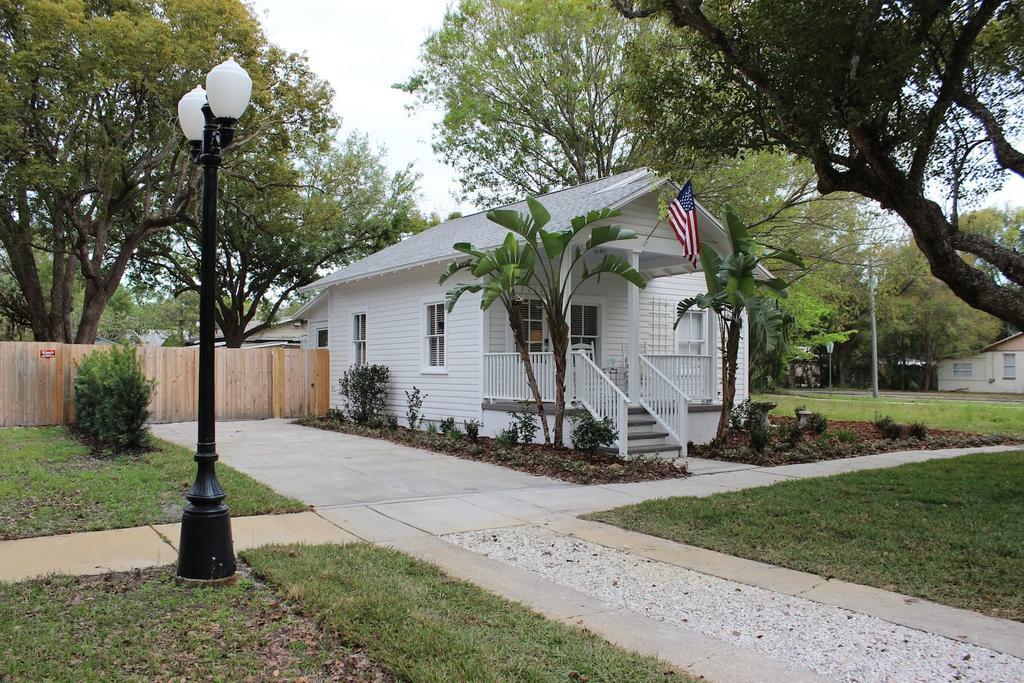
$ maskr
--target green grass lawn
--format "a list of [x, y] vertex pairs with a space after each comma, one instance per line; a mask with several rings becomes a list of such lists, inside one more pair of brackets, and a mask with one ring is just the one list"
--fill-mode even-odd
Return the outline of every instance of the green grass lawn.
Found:
[[1024, 433], [1024, 403], [999, 402], [963, 401], [909, 397], [905, 398], [882, 397], [878, 399], [856, 396], [810, 397], [773, 394], [764, 394], [751, 397], [757, 401], [771, 401], [780, 404], [771, 414], [792, 416], [796, 407], [801, 405], [812, 411], [820, 412], [831, 420], [872, 421], [876, 414], [886, 415], [903, 424], [919, 421], [930, 427], [986, 434], [1009, 434], [1018, 435]]
[[1024, 621], [1024, 452], [979, 454], [820, 478], [799, 480], [703, 498], [681, 497], [655, 500], [589, 515], [589, 519], [746, 558], [908, 594], [1009, 619]]
[[364, 544], [340, 546], [275, 546], [242, 553], [257, 573], [264, 576], [323, 625], [344, 636], [348, 644], [363, 647], [373, 660], [382, 664], [404, 681], [570, 681], [574, 680], [643, 682], [688, 680], [668, 673], [658, 661], [617, 648], [594, 634], [546, 619], [526, 608], [446, 575], [435, 567], [395, 551]]
[[[284, 603], [272, 589], [244, 579], [227, 588], [186, 589], [175, 586], [171, 567], [151, 571], [82, 578], [60, 577], [14, 585], [0, 585], [0, 681], [223, 681], [326, 680], [329, 673], [356, 670], [361, 660], [329, 633], [322, 633], [312, 620]], [[364, 666], [365, 676], [329, 680], [375, 681], [373, 668]]]
[[466, 582], [452, 579], [436, 568], [392, 550], [363, 544], [340, 546], [273, 546], [243, 553], [260, 580], [241, 578], [234, 587], [189, 589], [174, 586], [172, 568], [85, 578], [60, 577], [0, 587], [0, 680], [120, 681], [125, 680], [313, 680], [445, 682], [453, 681], [672, 682], [692, 681], [669, 671], [655, 659], [628, 652], [587, 631], [553, 621]]
[[[180, 520], [185, 492], [194, 478], [195, 463], [189, 450], [156, 440], [154, 451], [142, 455], [109, 457], [94, 456], [62, 427], [0, 429], [0, 539], [6, 539], [135, 526]], [[234, 516], [306, 510], [301, 502], [281, 495], [250, 477], [222, 464], [218, 466], [218, 477], [228, 494], [227, 502]]]

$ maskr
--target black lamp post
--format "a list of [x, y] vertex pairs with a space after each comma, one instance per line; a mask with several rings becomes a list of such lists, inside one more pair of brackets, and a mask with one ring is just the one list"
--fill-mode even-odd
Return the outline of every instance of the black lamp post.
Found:
[[184, 509], [180, 537], [177, 579], [180, 584], [201, 585], [233, 582], [236, 568], [232, 540], [229, 510], [224, 501], [226, 494], [216, 477], [215, 464], [218, 459], [215, 437], [215, 309], [217, 293], [216, 275], [217, 183], [222, 150], [231, 144], [236, 123], [248, 105], [252, 84], [250, 77], [237, 63], [230, 59], [211, 70], [206, 79], [207, 90], [198, 86], [181, 98], [178, 104], [179, 123], [190, 144], [192, 161], [203, 166], [203, 184], [200, 283], [200, 325], [198, 399], [197, 473], [194, 483], [186, 494], [188, 502]]

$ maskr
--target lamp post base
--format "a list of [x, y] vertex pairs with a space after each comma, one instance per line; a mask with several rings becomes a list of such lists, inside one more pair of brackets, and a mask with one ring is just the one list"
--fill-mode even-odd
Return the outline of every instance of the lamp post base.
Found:
[[230, 517], [227, 506], [222, 504], [205, 509], [191, 504], [186, 507], [182, 518], [177, 575], [177, 584], [191, 586], [224, 584], [234, 582], [236, 568], [231, 531]]

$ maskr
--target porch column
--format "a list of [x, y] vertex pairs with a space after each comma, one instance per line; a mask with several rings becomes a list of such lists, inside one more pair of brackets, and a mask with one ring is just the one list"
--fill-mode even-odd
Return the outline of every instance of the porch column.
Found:
[[[640, 319], [639, 312], [640, 288], [634, 285], [626, 283], [628, 295], [627, 300], [629, 322], [627, 369], [628, 375], [628, 397], [631, 403], [637, 403], [639, 399], [639, 329]], [[629, 252], [629, 264], [635, 269], [639, 270], [639, 252]]]

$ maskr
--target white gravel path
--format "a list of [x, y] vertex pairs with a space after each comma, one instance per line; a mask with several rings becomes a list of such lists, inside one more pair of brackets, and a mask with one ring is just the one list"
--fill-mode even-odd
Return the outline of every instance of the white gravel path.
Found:
[[1024, 660], [847, 610], [718, 578], [559, 534], [533, 525], [444, 535], [446, 541], [497, 560], [538, 573], [550, 580], [617, 606], [794, 664], [841, 681], [977, 681], [986, 683], [1024, 681]]

